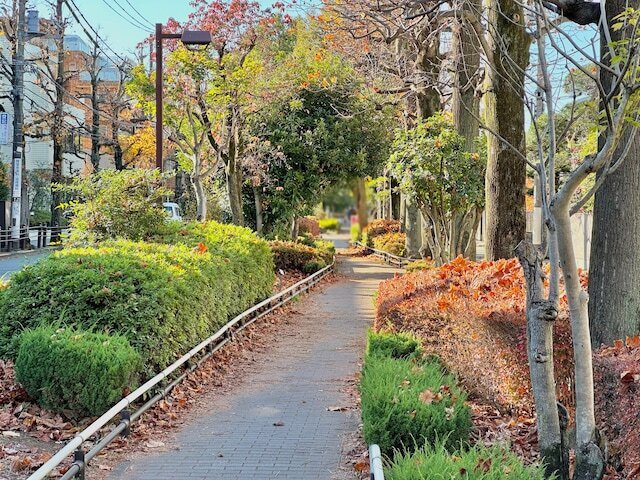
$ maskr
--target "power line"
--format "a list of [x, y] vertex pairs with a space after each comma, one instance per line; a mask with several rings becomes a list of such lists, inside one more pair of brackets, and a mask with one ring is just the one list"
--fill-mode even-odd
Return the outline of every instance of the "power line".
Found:
[[[87, 36], [102, 52], [114, 65], [120, 63], [126, 63], [127, 61], [112, 48], [99, 34], [87, 19], [82, 12], [77, 6], [74, 0], [64, 0], [68, 8]], [[99, 39], [120, 61], [114, 61], [98, 43]], [[96, 38], [93, 38], [81, 21], [80, 17], [88, 27], [94, 34]], [[73, 8], [70, 6], [73, 5]]]
[[116, 0], [112, 0], [131, 18], [128, 18], [117, 10], [106, 0], [102, 0], [104, 4], [121, 18], [128, 23], [136, 28], [140, 29], [148, 33], [148, 28], [139, 22], [134, 18], [125, 10], [123, 8]]
[[125, 0], [128, 5], [132, 8], [134, 12], [138, 14], [151, 28], [155, 28], [153, 22], [149, 21], [144, 15], [139, 12], [136, 8], [129, 0]]

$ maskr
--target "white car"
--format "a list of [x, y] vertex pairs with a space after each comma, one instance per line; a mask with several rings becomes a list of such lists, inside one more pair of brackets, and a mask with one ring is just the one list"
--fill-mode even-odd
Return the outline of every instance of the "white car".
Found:
[[182, 219], [180, 208], [177, 203], [171, 202], [163, 202], [163, 206], [168, 215], [168, 219], [172, 221], [181, 221]]

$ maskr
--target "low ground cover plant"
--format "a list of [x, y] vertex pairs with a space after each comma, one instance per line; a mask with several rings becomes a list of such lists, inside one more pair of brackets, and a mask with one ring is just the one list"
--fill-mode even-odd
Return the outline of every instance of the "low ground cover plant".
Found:
[[545, 480], [544, 471], [537, 466], [525, 466], [519, 458], [499, 447], [486, 448], [481, 446], [476, 446], [467, 450], [460, 450], [452, 453], [442, 444], [435, 446], [426, 446], [413, 453], [398, 453], [385, 470], [385, 478], [389, 480], [452, 479], [481, 480]]
[[426, 259], [416, 260], [405, 265], [405, 271], [408, 273], [419, 271], [432, 269], [435, 268], [435, 262], [428, 258]]
[[405, 233], [387, 233], [377, 236], [373, 240], [373, 247], [378, 250], [380, 250], [399, 256], [404, 256], [405, 251], [406, 237]]
[[455, 448], [468, 441], [471, 427], [471, 416], [469, 408], [465, 404], [465, 393], [458, 388], [455, 377], [446, 373], [436, 357], [421, 357], [418, 342], [404, 335], [396, 339], [373, 333], [369, 336], [360, 386], [364, 437], [368, 444], [378, 444], [384, 454], [391, 455], [395, 450], [402, 451], [426, 444], [433, 445], [442, 440], [446, 446]]
[[95, 333], [82, 330], [49, 325], [45, 325], [24, 331], [21, 335], [20, 344], [15, 365], [16, 377], [30, 395], [41, 405], [55, 411], [71, 410], [82, 415], [100, 415], [122, 397], [125, 390], [137, 387], [141, 358], [124, 336], [115, 334]]
[[319, 227], [322, 232], [327, 232], [331, 231], [335, 232], [339, 232], [341, 228], [340, 220], [336, 218], [325, 218], [319, 220]]

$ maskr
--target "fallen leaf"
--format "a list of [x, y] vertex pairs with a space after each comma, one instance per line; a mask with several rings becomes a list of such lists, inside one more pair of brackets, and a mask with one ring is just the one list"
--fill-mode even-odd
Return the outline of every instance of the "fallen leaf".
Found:
[[149, 440], [149, 441], [145, 443], [145, 446], [149, 448], [159, 448], [164, 446], [165, 445], [164, 442], [159, 441], [155, 440]]
[[363, 472], [367, 470], [368, 466], [368, 465], [366, 462], [362, 461], [360, 462], [359, 462], [354, 465], [354, 469], [358, 472]]
[[20, 436], [20, 433], [12, 431], [4, 431], [3, 430], [2, 435], [6, 437], [10, 437], [15, 438]]
[[333, 407], [328, 407], [327, 410], [331, 412], [343, 412], [348, 410], [348, 407], [344, 406], [331, 406]]
[[620, 374], [620, 378], [622, 383], [632, 383], [636, 380], [636, 376], [633, 372], [626, 370], [628, 371], [625, 371]]
[[425, 390], [419, 394], [419, 397], [420, 401], [421, 401], [427, 405], [428, 405], [432, 404], [435, 398], [435, 395], [431, 390], [427, 389]]

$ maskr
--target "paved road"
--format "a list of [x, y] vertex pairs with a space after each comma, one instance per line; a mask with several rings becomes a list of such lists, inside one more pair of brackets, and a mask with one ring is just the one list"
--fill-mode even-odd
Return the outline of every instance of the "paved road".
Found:
[[51, 254], [52, 250], [48, 249], [46, 250], [42, 250], [26, 253], [19, 253], [6, 256], [0, 256], [0, 278], [8, 279], [13, 273], [20, 270], [25, 266], [35, 263], [42, 258]]
[[373, 311], [372, 296], [380, 281], [394, 274], [394, 270], [359, 258], [341, 258], [338, 269], [345, 279], [325, 288], [323, 292], [315, 293], [301, 305], [302, 315], [297, 315], [291, 330], [283, 335], [278, 345], [263, 354], [255, 368], [232, 392], [213, 399], [205, 411], [193, 416], [178, 433], [173, 451], [153, 454], [117, 466], [111, 473], [110, 479], [135, 480], [213, 479], [220, 480], [314, 480], [336, 478], [341, 463], [342, 441], [344, 434], [356, 431], [359, 421], [357, 412], [328, 412], [328, 408], [347, 404], [346, 381], [357, 372], [366, 330], [372, 321]]

